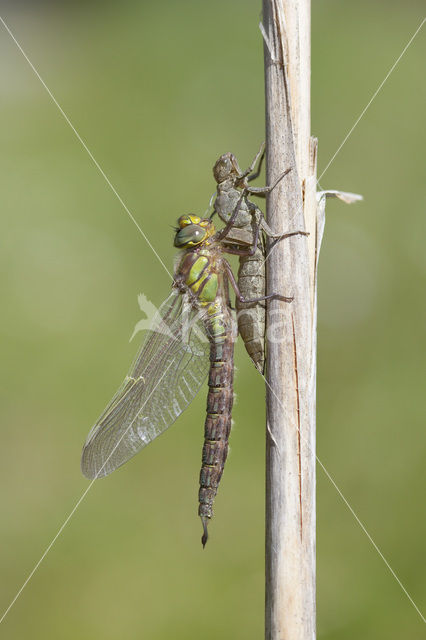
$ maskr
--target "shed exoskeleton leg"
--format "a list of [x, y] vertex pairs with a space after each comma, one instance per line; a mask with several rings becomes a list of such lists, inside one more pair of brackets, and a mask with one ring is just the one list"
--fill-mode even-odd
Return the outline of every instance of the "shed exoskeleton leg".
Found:
[[[265, 144], [263, 141], [259, 150], [252, 161], [247, 169], [243, 173], [241, 170], [235, 157], [235, 161], [236, 169], [238, 173], [237, 181], [242, 181], [246, 177], [248, 182], [249, 182], [255, 179], [260, 175], [262, 164], [264, 159], [265, 151]], [[259, 164], [256, 171], [253, 170], [259, 160]]]
[[280, 300], [284, 302], [292, 302], [295, 297], [282, 296], [281, 294], [275, 293], [250, 299], [247, 299], [243, 297], [238, 287], [238, 285], [232, 271], [231, 267], [227, 261], [224, 261], [226, 271], [229, 282], [234, 290], [237, 298], [240, 302], [248, 304], [252, 304], [267, 300], [274, 299]]

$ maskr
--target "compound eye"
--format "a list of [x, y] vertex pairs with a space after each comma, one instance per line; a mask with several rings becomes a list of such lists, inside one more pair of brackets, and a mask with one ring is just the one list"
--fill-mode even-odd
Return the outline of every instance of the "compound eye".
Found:
[[180, 216], [178, 220], [178, 224], [179, 228], [182, 228], [189, 225], [194, 224], [198, 224], [200, 220], [201, 219], [197, 216], [192, 215], [190, 214], [187, 214]]
[[188, 215], [183, 215], [179, 217], [177, 222], [179, 228], [182, 228], [192, 223]]
[[177, 233], [175, 237], [174, 245], [177, 247], [188, 247], [196, 245], [201, 244], [206, 236], [206, 229], [194, 224], [189, 225], [183, 225]]

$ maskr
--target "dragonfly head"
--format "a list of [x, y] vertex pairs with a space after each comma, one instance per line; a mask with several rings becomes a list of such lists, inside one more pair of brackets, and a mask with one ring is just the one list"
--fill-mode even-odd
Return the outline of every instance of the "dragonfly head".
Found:
[[194, 215], [189, 214], [181, 216], [178, 220], [178, 224], [174, 241], [174, 246], [181, 249], [188, 248], [200, 245], [206, 241], [210, 237], [214, 235], [215, 231], [214, 225], [209, 218], [204, 219]]
[[213, 174], [216, 181], [219, 184], [230, 178], [237, 178], [240, 174], [240, 173], [237, 161], [235, 157], [232, 153], [228, 152], [220, 156], [213, 168]]

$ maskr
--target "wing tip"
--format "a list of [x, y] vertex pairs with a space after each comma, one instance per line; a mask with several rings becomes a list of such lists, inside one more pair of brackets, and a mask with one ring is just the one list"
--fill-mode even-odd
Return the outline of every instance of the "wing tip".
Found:
[[82, 454], [80, 465], [81, 471], [84, 476], [90, 480], [95, 480], [102, 476], [106, 475], [102, 467], [98, 470], [91, 459], [87, 449], [84, 446]]

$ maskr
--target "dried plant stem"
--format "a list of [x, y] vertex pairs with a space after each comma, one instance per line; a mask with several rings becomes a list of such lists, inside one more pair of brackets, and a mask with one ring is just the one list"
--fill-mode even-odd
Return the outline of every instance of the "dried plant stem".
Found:
[[[266, 541], [266, 640], [311, 640], [315, 638], [315, 391], [316, 369], [316, 267], [317, 252], [316, 143], [310, 136], [310, 0], [263, 0], [263, 24], [265, 48], [266, 142], [267, 184], [272, 184], [281, 173], [291, 167], [291, 171], [268, 196], [267, 206], [268, 222], [272, 228], [282, 230], [304, 229], [310, 233], [309, 237], [298, 236], [276, 243], [267, 260], [267, 276], [268, 292], [295, 297], [291, 304], [273, 300], [268, 306], [267, 404]], [[280, 321], [280, 332], [276, 330], [278, 317]]]

